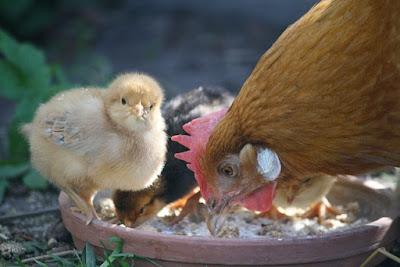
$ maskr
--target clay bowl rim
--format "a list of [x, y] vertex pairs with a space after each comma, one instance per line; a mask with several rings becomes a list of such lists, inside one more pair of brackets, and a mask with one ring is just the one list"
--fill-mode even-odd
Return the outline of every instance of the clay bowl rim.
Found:
[[[104, 221], [95, 219], [87, 226], [89, 227], [93, 225], [106, 228], [118, 228], [119, 230], [131, 232], [141, 236], [161, 237], [166, 240], [170, 239], [186, 241], [188, 239], [192, 240], [197, 239], [203, 241], [208, 241], [212, 242], [219, 241], [223, 243], [233, 244], [231, 242], [238, 243], [233, 245], [239, 245], [242, 243], [248, 243], [248, 241], [275, 244], [273, 243], [281, 244], [287, 242], [291, 243], [295, 240], [301, 242], [323, 239], [327, 237], [340, 236], [347, 235], [348, 233], [363, 232], [373, 227], [384, 227], [393, 222], [393, 219], [389, 217], [385, 216], [374, 221], [350, 229], [340, 230], [322, 234], [309, 236], [289, 237], [272, 237], [264, 238], [266, 237], [238, 238], [224, 238], [209, 236], [190, 236], [173, 234], [159, 233], [149, 231], [139, 230], [134, 228], [124, 227]], [[86, 218], [82, 213], [73, 212], [70, 208], [72, 207], [71, 203], [72, 203], [68, 196], [62, 191], [59, 196], [59, 202], [66, 213], [75, 217], [78, 218], [81, 223], [86, 224]]]
[[[85, 230], [92, 229], [101, 232], [107, 232], [106, 237], [116, 236], [126, 240], [124, 244], [124, 251], [139, 249], [138, 255], [155, 259], [172, 261], [205, 263], [214, 264], [227, 264], [226, 256], [219, 253], [206, 260], [203, 253], [199, 252], [199, 248], [204, 245], [211, 245], [217, 250], [222, 247], [226, 249], [221, 253], [239, 253], [242, 251], [237, 249], [244, 246], [262, 251], [273, 248], [278, 251], [290, 245], [294, 249], [304, 252], [304, 247], [312, 246], [322, 248], [329, 251], [329, 248], [339, 248], [341, 254], [341, 258], [345, 258], [364, 253], [370, 252], [379, 247], [382, 240], [387, 239], [387, 233], [392, 227], [393, 218], [387, 217], [382, 217], [367, 224], [349, 229], [336, 231], [319, 235], [311, 236], [268, 238], [263, 237], [257, 238], [225, 238], [197, 236], [184, 236], [172, 234], [158, 233], [123, 227], [103, 221], [93, 220], [91, 224], [86, 227], [86, 219], [84, 215], [71, 211], [71, 201], [65, 193], [61, 192], [59, 198], [60, 208], [62, 211], [63, 220], [66, 215], [72, 222], [65, 223], [67, 228], [72, 235], [83, 240], [86, 239]], [[286, 254], [286, 258], [280, 257], [270, 258], [268, 264], [274, 263], [285, 264], [302, 263], [334, 259], [333, 255], [317, 255], [299, 260], [297, 252], [296, 260], [291, 256]], [[166, 259], [166, 254], [162, 252], [145, 249], [134, 243], [140, 241], [158, 242], [175, 247], [175, 250], [169, 251], [170, 255]], [[262, 260], [244, 257], [239, 260], [249, 264], [266, 264]], [[189, 260], [186, 254], [181, 252], [180, 249], [186, 248], [186, 252], [188, 246], [194, 246], [195, 255], [191, 255]], [[359, 247], [348, 244], [350, 240], [357, 240]], [[80, 228], [79, 237], [76, 232], [71, 231], [73, 226]], [[98, 239], [94, 240], [89, 238], [88, 241], [96, 246]], [[231, 264], [238, 264], [233, 256]], [[359, 183], [358, 179], [352, 182]]]

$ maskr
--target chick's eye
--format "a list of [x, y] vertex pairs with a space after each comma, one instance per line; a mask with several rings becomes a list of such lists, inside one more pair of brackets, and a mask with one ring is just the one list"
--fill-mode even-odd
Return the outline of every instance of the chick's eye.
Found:
[[229, 163], [221, 163], [219, 167], [219, 171], [222, 175], [230, 177], [235, 177], [237, 174], [237, 170], [236, 166]]
[[126, 100], [127, 99], [123, 98], [122, 97], [121, 102], [123, 105], [126, 105]]
[[144, 207], [143, 207], [139, 210], [139, 214], [143, 214], [144, 212]]
[[311, 180], [311, 178], [308, 178], [302, 182], [305, 184], [306, 184], [310, 182]]
[[155, 104], [151, 104], [149, 108], [150, 111], [153, 107], [154, 105]]

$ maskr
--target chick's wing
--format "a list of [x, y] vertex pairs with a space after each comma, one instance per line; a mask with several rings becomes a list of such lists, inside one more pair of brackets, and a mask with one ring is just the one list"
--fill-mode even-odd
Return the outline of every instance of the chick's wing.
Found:
[[98, 144], [103, 144], [109, 138], [104, 115], [103, 100], [96, 94], [100, 94], [99, 90], [80, 90], [76, 89], [64, 94], [55, 96], [49, 103], [42, 106], [39, 111], [36, 122], [39, 129], [39, 135], [46, 139], [51, 143], [56, 145], [73, 151], [78, 154], [97, 154]]
[[73, 122], [71, 117], [71, 113], [67, 112], [60, 115], [51, 117], [47, 119], [43, 125], [45, 135], [57, 145], [66, 147], [74, 150], [82, 147], [83, 141], [85, 138], [85, 130], [77, 124]]

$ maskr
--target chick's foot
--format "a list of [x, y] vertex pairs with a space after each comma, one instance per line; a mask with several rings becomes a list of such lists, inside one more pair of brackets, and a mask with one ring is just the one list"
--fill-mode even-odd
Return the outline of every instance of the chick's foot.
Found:
[[78, 194], [75, 191], [75, 190], [69, 187], [64, 187], [63, 190], [75, 203], [76, 207], [71, 207], [72, 211], [81, 213], [87, 217], [86, 225], [90, 224], [90, 223], [94, 218], [100, 220], [100, 219], [94, 207], [92, 202], [91, 197], [82, 197]]
[[281, 217], [288, 218], [289, 216], [284, 213], [280, 211], [279, 210], [277, 206], [273, 205], [271, 205], [270, 209], [267, 211], [265, 211], [255, 215], [254, 216], [255, 219], [260, 218], [269, 218], [276, 221]]
[[[201, 198], [201, 194], [202, 193], [198, 192], [189, 197], [184, 205], [179, 215], [171, 220], [169, 224], [171, 225], [175, 225], [176, 224], [182, 220], [188, 215], [190, 214], [193, 221], [198, 221], [204, 218], [203, 209], [202, 205], [199, 202], [200, 196]], [[178, 200], [178, 201], [181, 205], [183, 202]], [[172, 206], [176, 207], [175, 203]]]
[[339, 211], [335, 209], [334, 209], [327, 199], [324, 197], [321, 201], [316, 204], [313, 204], [309, 210], [301, 216], [304, 218], [314, 218], [312, 217], [318, 216], [318, 222], [319, 224], [323, 224], [326, 218], [328, 213], [330, 213], [334, 215], [339, 215], [343, 213]]

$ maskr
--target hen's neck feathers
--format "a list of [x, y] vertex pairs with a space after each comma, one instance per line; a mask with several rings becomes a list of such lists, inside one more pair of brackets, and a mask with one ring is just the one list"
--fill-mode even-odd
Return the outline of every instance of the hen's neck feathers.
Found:
[[400, 95], [400, 44], [398, 28], [400, 24], [400, 0], [355, 0], [339, 1], [324, 1], [314, 7], [303, 17], [287, 29], [271, 48], [262, 56], [250, 77], [246, 81], [225, 118], [217, 126], [211, 136], [207, 145], [206, 158], [209, 163], [216, 162], [227, 153], [238, 153], [245, 143], [262, 144], [277, 152], [282, 162], [282, 174], [293, 173], [304, 175], [321, 172], [329, 174], [356, 174], [386, 165], [397, 165], [400, 161], [400, 105], [398, 104]]

